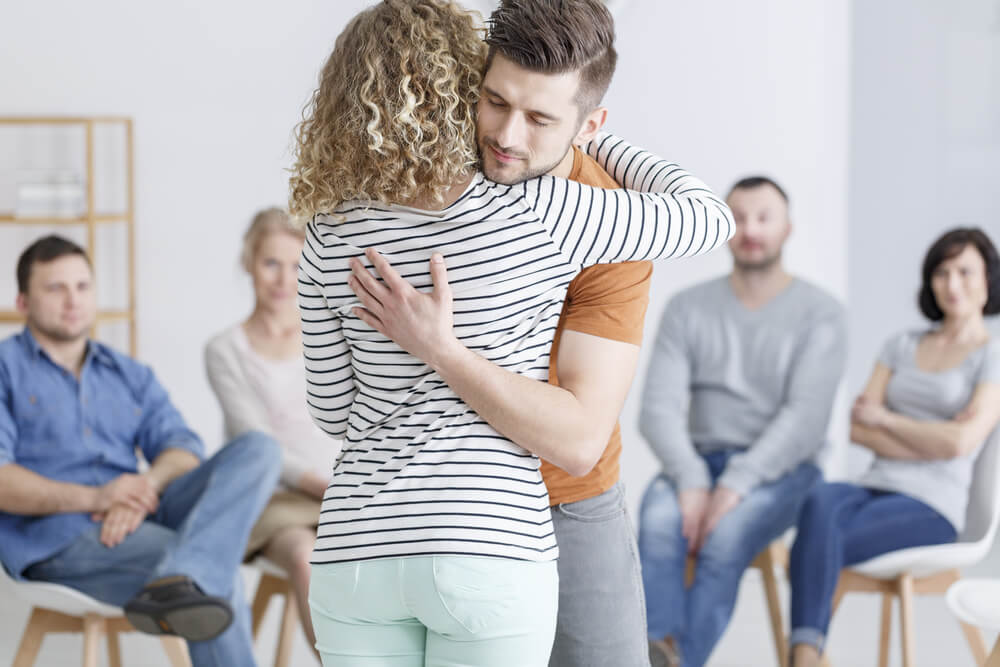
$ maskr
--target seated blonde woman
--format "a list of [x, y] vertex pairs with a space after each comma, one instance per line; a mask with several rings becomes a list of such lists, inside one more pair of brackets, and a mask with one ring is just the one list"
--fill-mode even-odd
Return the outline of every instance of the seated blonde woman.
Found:
[[1000, 258], [994, 245], [980, 229], [951, 229], [933, 244], [924, 260], [919, 305], [934, 327], [895, 334], [884, 347], [866, 388], [856, 401], [851, 416], [851, 439], [876, 453], [871, 466], [856, 483], [822, 483], [813, 490], [800, 515], [790, 565], [793, 667], [811, 667], [819, 664], [832, 612], [832, 601], [841, 569], [899, 549], [953, 542], [963, 528], [975, 462], [981, 447], [1000, 420], [1000, 340], [990, 334], [983, 316], [1000, 313]]
[[269, 433], [281, 444], [283, 461], [280, 486], [253, 529], [247, 545], [247, 558], [260, 554], [285, 569], [293, 585], [303, 627], [311, 646], [315, 643], [308, 607], [309, 557], [314, 544], [321, 502], [340, 445], [314, 425], [306, 406], [301, 331], [297, 301], [297, 274], [304, 233], [291, 225], [287, 213], [274, 207], [257, 213], [244, 236], [241, 263], [252, 278], [256, 305], [248, 318], [214, 337], [206, 346], [205, 359], [209, 381], [223, 409], [227, 438], [251, 431]]

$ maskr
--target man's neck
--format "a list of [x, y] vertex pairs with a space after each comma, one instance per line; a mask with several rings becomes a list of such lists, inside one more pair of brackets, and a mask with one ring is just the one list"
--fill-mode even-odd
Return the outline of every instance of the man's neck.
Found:
[[57, 341], [45, 335], [29, 325], [29, 329], [34, 339], [50, 358], [53, 362], [62, 367], [77, 377], [80, 376], [86, 356], [87, 346], [87, 336], [82, 336], [78, 339], [70, 341]]
[[761, 307], [769, 302], [788, 287], [793, 278], [784, 268], [780, 262], [776, 262], [769, 267], [762, 269], [745, 269], [735, 268], [730, 276], [730, 284], [736, 296], [747, 308], [754, 309]]
[[574, 159], [574, 153], [573, 148], [571, 145], [562, 160], [552, 169], [548, 173], [548, 175], [567, 179], [571, 176]]

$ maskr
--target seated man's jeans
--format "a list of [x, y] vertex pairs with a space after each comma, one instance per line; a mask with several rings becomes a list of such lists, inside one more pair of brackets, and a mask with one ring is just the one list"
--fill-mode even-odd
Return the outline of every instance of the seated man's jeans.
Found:
[[816, 486], [810, 494], [800, 514], [796, 538], [790, 557], [791, 609], [791, 626], [790, 645], [809, 644], [822, 653], [832, 613], [832, 601], [842, 568], [900, 549], [953, 542], [956, 538], [955, 527], [939, 513], [917, 499], [901, 494], [875, 490], [847, 483], [823, 483]]
[[[800, 508], [810, 490], [822, 475], [813, 463], [803, 463], [776, 481], [756, 487], [730, 512], [721, 519], [698, 553], [694, 579], [689, 590], [684, 586], [688, 544], [682, 533], [681, 514], [676, 491], [671, 482], [663, 475], [654, 478], [644, 495], [640, 511], [639, 546], [647, 611], [648, 636], [655, 639], [673, 637], [680, 649], [683, 667], [697, 667], [705, 664], [731, 618], [743, 572], [761, 551], [796, 523]], [[741, 450], [723, 450], [704, 455], [714, 482], [722, 473], [729, 458]]]
[[272, 438], [252, 431], [234, 440], [197, 468], [171, 482], [162, 495], [158, 509], [116, 547], [108, 548], [100, 542], [101, 524], [97, 522], [66, 549], [50, 559], [32, 565], [25, 572], [26, 578], [65, 585], [106, 603], [122, 607], [152, 579], [173, 575], [188, 575], [207, 594], [229, 599], [235, 615], [232, 625], [216, 639], [189, 643], [189, 651], [195, 667], [234, 667], [254, 664], [248, 605], [243, 592], [239, 570], [249, 532], [277, 484], [280, 467], [280, 449]]

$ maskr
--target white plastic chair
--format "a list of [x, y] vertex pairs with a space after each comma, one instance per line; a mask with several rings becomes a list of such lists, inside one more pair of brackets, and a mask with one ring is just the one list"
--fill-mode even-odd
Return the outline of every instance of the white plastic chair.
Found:
[[[905, 549], [885, 554], [844, 570], [841, 574], [833, 604], [834, 611], [847, 592], [873, 592], [882, 594], [882, 610], [879, 667], [888, 666], [888, 650], [890, 637], [893, 599], [898, 598], [900, 603], [903, 667], [912, 667], [915, 659], [913, 643], [913, 595], [918, 594], [944, 594], [960, 577], [960, 569], [976, 564], [986, 556], [996, 536], [1000, 517], [1000, 426], [989, 437], [977, 458], [971, 488], [965, 528], [955, 543]], [[959, 619], [977, 665], [983, 666], [986, 659], [986, 646], [977, 627]]]
[[271, 598], [277, 595], [285, 596], [274, 663], [274, 667], [286, 667], [290, 664], [294, 642], [295, 633], [299, 618], [294, 591], [285, 571], [277, 565], [262, 557], [258, 557], [248, 564], [260, 571], [260, 578], [251, 608], [252, 628], [252, 636], [256, 639]]
[[[1000, 631], [1000, 579], [973, 578], [956, 582], [947, 591], [946, 600], [953, 613], [963, 622], [993, 631]], [[1000, 639], [999, 637], [986, 663], [986, 667], [1000, 667]]]
[[[35, 661], [45, 635], [51, 633], [82, 633], [84, 638], [82, 661], [83, 667], [97, 667], [100, 638], [106, 635], [109, 667], [121, 667], [121, 657], [118, 634], [135, 631], [125, 618], [121, 609], [98, 601], [76, 590], [58, 584], [30, 581], [15, 581], [0, 565], [0, 590], [23, 600], [32, 606], [32, 611], [13, 662], [13, 667], [31, 667]], [[172, 667], [191, 667], [185, 642], [179, 637], [161, 637], [162, 644]]]

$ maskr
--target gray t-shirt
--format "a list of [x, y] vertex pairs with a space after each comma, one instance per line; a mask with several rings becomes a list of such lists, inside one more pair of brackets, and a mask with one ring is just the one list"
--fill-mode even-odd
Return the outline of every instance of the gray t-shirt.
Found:
[[[886, 342], [878, 361], [893, 371], [886, 392], [886, 405], [892, 411], [918, 420], [939, 421], [952, 419], [968, 405], [977, 386], [982, 383], [1000, 383], [1000, 340], [994, 337], [985, 345], [972, 352], [957, 367], [941, 372], [925, 371], [918, 367], [916, 357], [918, 343], [928, 330], [903, 332]], [[959, 532], [963, 530], [974, 463], [981, 445], [972, 454], [951, 459], [928, 461], [909, 461], [876, 457], [869, 469], [858, 481], [861, 486], [905, 494], [923, 502], [944, 516]]]
[[845, 366], [847, 333], [844, 309], [829, 293], [798, 278], [769, 302], [756, 310], [747, 309], [732, 291], [728, 276], [699, 284], [676, 295], [664, 311], [654, 347], [642, 399], [640, 429], [663, 465], [664, 472], [679, 489], [711, 486], [711, 478], [702, 454], [724, 448], [745, 449], [730, 459], [718, 482], [744, 495], [761, 483], [774, 481], [817, 454], [825, 442], [833, 400]]

